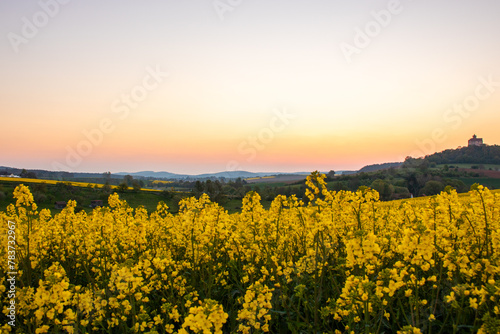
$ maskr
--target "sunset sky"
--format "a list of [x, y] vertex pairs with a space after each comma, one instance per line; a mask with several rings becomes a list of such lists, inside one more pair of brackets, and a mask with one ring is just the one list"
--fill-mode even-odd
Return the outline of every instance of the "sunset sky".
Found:
[[296, 1], [232, 0], [111, 0], [6, 0], [0, 2], [0, 166], [23, 168], [91, 172], [130, 172], [149, 170], [192, 174], [230, 170], [294, 172], [298, 171], [358, 169], [366, 164], [401, 161], [408, 155], [417, 156], [466, 145], [469, 138], [475, 133], [488, 144], [500, 144], [500, 2], [496, 0], [345, 1], [327, 0]]

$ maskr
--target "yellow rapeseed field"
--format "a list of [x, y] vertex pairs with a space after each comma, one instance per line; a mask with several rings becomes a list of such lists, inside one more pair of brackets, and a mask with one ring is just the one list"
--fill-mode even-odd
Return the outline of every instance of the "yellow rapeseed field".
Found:
[[154, 185], [163, 184], [169, 184], [173, 183], [173, 181], [159, 180], [155, 180], [152, 182]]
[[109, 207], [97, 208], [90, 214], [73, 211], [77, 203], [69, 202], [67, 207], [53, 217], [48, 210], [38, 211], [28, 187], [21, 185], [15, 189], [16, 203], [0, 214], [0, 276], [3, 313], [8, 316], [13, 308], [7, 292], [13, 289], [8, 258], [15, 262], [15, 327], [3, 322], [2, 332], [35, 333], [347, 333], [500, 333], [500, 194], [476, 185], [466, 196], [459, 196], [451, 187], [436, 197], [380, 203], [378, 193], [368, 188], [360, 188], [356, 193], [327, 191], [324, 175], [314, 172], [307, 179], [309, 203], [305, 205], [295, 197], [277, 196], [268, 211], [263, 208], [258, 193], [249, 192], [243, 200], [241, 213], [229, 214], [206, 196], [181, 200], [179, 214], [171, 215], [161, 202], [154, 213], [149, 213], [142, 208], [132, 209], [116, 193], [109, 197]]
[[[16, 182], [33, 183], [42, 183], [54, 185], [61, 182], [65, 183], [69, 185], [81, 187], [87, 187], [89, 186], [101, 188], [105, 185], [101, 184], [89, 183], [81, 182], [65, 181], [47, 180], [43, 179], [21, 178], [0, 177], [0, 181]], [[116, 186], [111, 186], [112, 188], [116, 188]]]
[[[80, 182], [70, 181], [62, 181], [52, 180], [40, 179], [24, 178], [20, 178], [0, 177], [0, 181], [14, 182], [19, 183], [30, 183], [49, 184], [54, 185], [61, 182], [72, 186], [81, 187], [93, 187], [102, 188], [105, 184], [91, 183]], [[145, 191], [157, 192], [160, 190], [154, 189], [143, 188], [140, 190]], [[153, 181], [156, 182], [170, 183], [173, 181]], [[119, 188], [118, 186], [110, 185], [111, 189]], [[132, 187], [128, 187], [128, 189], [132, 190]]]
[[244, 179], [247, 181], [250, 181], [264, 179], [272, 179], [277, 177], [274, 176], [263, 176], [259, 177], [253, 177]]

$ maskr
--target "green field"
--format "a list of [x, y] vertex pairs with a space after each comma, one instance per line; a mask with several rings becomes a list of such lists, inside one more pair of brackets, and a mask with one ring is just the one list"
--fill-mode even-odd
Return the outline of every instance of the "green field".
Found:
[[[457, 163], [451, 163], [447, 165], [449, 166], [447, 167], [453, 168], [457, 167], [458, 168], [470, 169], [474, 166], [481, 166], [483, 170], [484, 169], [489, 170], [489, 169], [494, 170], [500, 170], [500, 165], [494, 164], [477, 164]], [[442, 168], [446, 165], [442, 164], [438, 164], [440, 165], [436, 165], [436, 168]]]
[[[103, 200], [103, 203], [106, 207], [109, 194], [105, 193], [100, 189], [83, 186], [63, 186], [63, 183], [56, 184], [55, 181], [43, 180], [35, 180], [31, 182], [25, 179], [4, 179], [0, 181], [0, 210], [5, 211], [9, 204], [15, 204], [15, 200], [13, 197], [13, 192], [16, 186], [20, 184], [24, 184], [28, 186], [33, 194], [39, 209], [49, 209], [53, 214], [62, 211], [54, 208], [54, 201], [60, 201], [77, 200], [77, 210], [83, 210], [89, 213], [93, 210], [90, 206], [91, 200]], [[154, 212], [159, 202], [163, 200], [169, 207], [171, 212], [177, 212], [178, 208], [178, 203], [181, 198], [192, 196], [191, 192], [175, 192], [166, 197], [164, 192], [143, 189], [139, 191], [127, 191], [118, 193], [121, 199], [126, 200], [130, 207], [135, 208], [141, 206], [145, 207], [148, 212]], [[229, 198], [223, 206], [229, 213], [240, 212], [242, 204], [241, 199], [233, 199]], [[263, 199], [262, 203], [265, 208], [269, 207], [271, 202]]]
[[[9, 204], [15, 204], [15, 200], [13, 197], [13, 192], [16, 186], [21, 183], [27, 185], [32, 192], [39, 209], [49, 209], [53, 213], [60, 211], [54, 208], [54, 201], [60, 201], [77, 200], [77, 209], [86, 211], [87, 213], [91, 212], [90, 203], [93, 200], [103, 200], [103, 204], [107, 206], [107, 199], [109, 195], [101, 189], [81, 186], [72, 186], [62, 183], [56, 184], [45, 183], [39, 181], [35, 182], [27, 182], [24, 180], [13, 179], [12, 181], [8, 180], [4, 180], [0, 181], [0, 210], [5, 210]], [[157, 204], [161, 201], [166, 202], [169, 207], [174, 207], [172, 201], [163, 197], [161, 192], [144, 190], [136, 192], [130, 191], [119, 193], [120, 197], [125, 200], [131, 207], [135, 208], [141, 205], [145, 207], [149, 212], [156, 210]]]
[[491, 178], [485, 177], [472, 177], [468, 178], [458, 178], [468, 186], [471, 186], [472, 184], [477, 183], [482, 185], [490, 189], [500, 189], [500, 179]]
[[[1, 178], [0, 183], [0, 210], [5, 210], [9, 204], [14, 204], [13, 192], [15, 187], [21, 183], [28, 185], [34, 195], [35, 201], [40, 209], [48, 209], [54, 214], [61, 210], [54, 208], [54, 202], [73, 200], [77, 202], [76, 210], [83, 210], [89, 213], [93, 211], [89, 204], [93, 200], [102, 200], [106, 206], [110, 191], [106, 192], [100, 187], [90, 186], [86, 183], [66, 183], [49, 180], [27, 179], [15, 179]], [[148, 189], [143, 189], [135, 192], [131, 189], [119, 193], [120, 198], [125, 199], [130, 207], [135, 208], [142, 206], [149, 212], [154, 212], [159, 202], [163, 201], [170, 207], [170, 212], [174, 213], [178, 211], [178, 203], [182, 198], [192, 196], [191, 191], [179, 192], [170, 192], [152, 191]], [[259, 182], [248, 184], [249, 189], [256, 191], [261, 195], [261, 204], [268, 210], [272, 199], [278, 194], [295, 194], [302, 199], [305, 185], [298, 181], [296, 185], [281, 181], [277, 177], [275, 182]], [[481, 176], [479, 177], [458, 177], [468, 188], [475, 183], [481, 184], [491, 189], [500, 189], [500, 179]], [[240, 198], [229, 195], [222, 206], [230, 213], [240, 212], [242, 203]], [[328, 181], [328, 189], [337, 189], [337, 181]], [[365, 182], [368, 180], [359, 180], [358, 185], [370, 186], [371, 182]], [[460, 164], [460, 168], [471, 167], [466, 164]], [[350, 181], [341, 181], [347, 186]], [[493, 169], [496, 165], [485, 166]], [[113, 189], [111, 193], [117, 191]]]

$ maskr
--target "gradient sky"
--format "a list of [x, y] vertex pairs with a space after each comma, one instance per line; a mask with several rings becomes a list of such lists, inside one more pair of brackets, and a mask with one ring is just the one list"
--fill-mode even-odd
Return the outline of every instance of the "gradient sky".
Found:
[[0, 165], [22, 168], [98, 172], [110, 172], [150, 170], [193, 174], [228, 170], [269, 171], [297, 171], [357, 169], [367, 164], [403, 160], [407, 155], [418, 156], [464, 145], [474, 132], [488, 144], [500, 144], [500, 4], [499, 0], [339, 1], [192, 0], [188, 1], [158, 0], [64, 0], [5, 0], [0, 3]]

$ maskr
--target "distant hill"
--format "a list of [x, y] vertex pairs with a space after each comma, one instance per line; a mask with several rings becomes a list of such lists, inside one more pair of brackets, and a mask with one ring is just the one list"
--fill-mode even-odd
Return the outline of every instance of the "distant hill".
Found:
[[115, 175], [130, 175], [134, 177], [156, 178], [177, 179], [195, 180], [198, 179], [223, 178], [231, 179], [259, 177], [277, 175], [307, 175], [311, 173], [305, 172], [290, 173], [268, 172], [259, 172], [237, 171], [230, 171], [210, 173], [199, 174], [195, 175], [181, 174], [166, 172], [142, 171], [131, 173], [123, 172], [112, 174]]
[[[79, 178], [103, 178], [104, 173], [95, 173], [77, 172], [57, 171], [53, 171], [37, 169], [26, 169], [26, 171], [35, 173], [37, 178], [42, 179], [58, 180], [62, 181], [71, 180]], [[23, 169], [3, 166], [0, 166], [0, 171], [9, 174], [20, 175]], [[110, 175], [111, 178], [123, 178], [123, 175], [111, 174]]]
[[403, 163], [404, 162], [389, 162], [391, 163], [374, 164], [365, 166], [358, 171], [359, 173], [362, 172], [371, 172], [385, 169], [394, 168], [400, 167]]
[[130, 175], [134, 177], [155, 178], [177, 179], [180, 179], [189, 177], [190, 175], [172, 173], [163, 171], [158, 172], [150, 171], [142, 171], [138, 172], [134, 172], [130, 173], [128, 172], [124, 172], [114, 173], [113, 175], [123, 176], [128, 175]]
[[[51, 171], [36, 169], [29, 169], [28, 172], [34, 172], [38, 178], [60, 180], [74, 177], [74, 173], [67, 172], [61, 171], [55, 172], [57, 171]], [[4, 172], [8, 174], [20, 175], [23, 169], [10, 167], [0, 166], [0, 172]], [[88, 173], [80, 173], [86, 175], [90, 173]], [[101, 175], [103, 174], [98, 174]]]
[[[291, 173], [275, 172], [259, 172], [237, 171], [229, 171], [194, 175], [186, 174], [180, 174], [163, 171], [156, 172], [154, 171], [142, 171], [138, 172], [122, 172], [109, 174], [109, 177], [115, 179], [121, 179], [126, 175], [130, 175], [137, 179], [144, 178], [166, 179], [175, 180], [196, 180], [225, 178], [228, 179], [247, 178], [280, 175], [309, 175], [311, 172], [295, 172]], [[105, 177], [104, 173], [89, 173], [75, 172], [53, 171], [34, 169], [28, 169], [27, 172], [34, 172], [39, 179], [47, 179], [65, 181], [79, 179], [84, 179], [88, 178], [101, 179]], [[10, 167], [0, 166], [0, 173], [8, 175], [11, 174], [20, 175], [23, 169]]]
[[496, 145], [485, 145], [481, 146], [464, 147], [457, 149], [450, 149], [429, 155], [424, 158], [424, 160], [430, 163], [443, 164], [466, 163], [477, 164], [500, 164], [500, 146]]
[[224, 172], [210, 173], [196, 175], [197, 178], [209, 178], [214, 177], [218, 178], [222, 177], [227, 178], [246, 178], [257, 177], [268, 176], [276, 174], [277, 173], [258, 173], [243, 171], [228, 171]]

